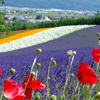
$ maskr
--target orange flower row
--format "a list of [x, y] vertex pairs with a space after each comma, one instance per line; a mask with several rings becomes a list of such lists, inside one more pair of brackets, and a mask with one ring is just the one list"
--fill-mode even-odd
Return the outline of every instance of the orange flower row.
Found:
[[45, 30], [49, 29], [51, 28], [38, 28], [40, 29], [35, 29], [24, 32], [20, 33], [17, 34], [6, 38], [0, 40], [0, 44], [6, 43], [11, 41], [16, 40], [23, 37], [37, 33]]

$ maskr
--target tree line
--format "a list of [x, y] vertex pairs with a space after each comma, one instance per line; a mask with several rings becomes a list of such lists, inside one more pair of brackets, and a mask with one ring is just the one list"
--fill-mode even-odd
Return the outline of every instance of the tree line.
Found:
[[100, 14], [98, 11], [97, 14], [95, 16], [88, 18], [75, 18], [77, 19], [73, 18], [70, 18], [62, 19], [55, 21], [44, 22], [36, 23], [26, 22], [15, 20], [12, 25], [10, 24], [5, 24], [4, 21], [4, 17], [3, 13], [0, 12], [0, 33], [4, 32], [5, 31], [8, 35], [10, 32], [11, 31], [18, 30], [27, 29], [42, 28], [57, 27], [61, 26], [74, 25], [100, 25]]
[[72, 25], [100, 25], [100, 15], [97, 16], [97, 14], [95, 17], [87, 18], [80, 18], [74, 19], [76, 18], [71, 18], [61, 19], [57, 21], [46, 22], [34, 23], [28, 22], [14, 21], [13, 25], [12, 26], [12, 30], [16, 30], [27, 29], [40, 28], [55, 27], [63, 26]]

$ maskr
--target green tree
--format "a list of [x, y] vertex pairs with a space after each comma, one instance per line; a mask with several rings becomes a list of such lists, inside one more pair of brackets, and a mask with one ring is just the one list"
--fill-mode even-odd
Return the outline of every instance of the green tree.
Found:
[[95, 21], [96, 26], [97, 25], [100, 25], [100, 16], [96, 16], [94, 21]]
[[42, 19], [42, 15], [37, 15], [35, 19], [38, 19], [36, 20], [41, 19]]
[[98, 10], [96, 16], [100, 16], [100, 12]]
[[0, 24], [2, 24], [4, 20], [3, 21], [4, 16], [2, 12], [0, 12]]
[[10, 35], [12, 28], [13, 27], [9, 24], [6, 24], [5, 26], [5, 30], [7, 35]]
[[1, 5], [2, 4], [5, 4], [5, 0], [0, 0]]
[[0, 12], [0, 32], [1, 34], [4, 30], [3, 21], [4, 23], [3, 17], [4, 17], [2, 12]]
[[[4, 15], [1, 11], [0, 13], [0, 32], [1, 34], [4, 30], [3, 21], [4, 23]], [[2, 4], [5, 4], [5, 1], [4, 0], [0, 0], [1, 5]]]
[[0, 33], [1, 33], [5, 30], [2, 24], [0, 24]]

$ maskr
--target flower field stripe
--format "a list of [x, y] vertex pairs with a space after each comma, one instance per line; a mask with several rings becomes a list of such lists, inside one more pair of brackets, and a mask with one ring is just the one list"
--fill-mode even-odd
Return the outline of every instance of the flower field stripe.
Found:
[[[12, 42], [10, 38], [10, 42], [6, 42], [1, 44], [0, 47], [0, 52], [6, 52], [16, 50], [18, 49], [30, 47], [35, 45], [39, 45], [39, 44], [48, 42], [57, 39], [58, 42], [57, 45], [58, 43], [61, 44], [58, 40], [59, 40], [58, 38], [64, 37], [67, 38], [65, 37], [71, 33], [74, 33], [75, 31], [84, 30], [84, 28], [95, 27], [92, 25], [76, 25], [78, 26], [72, 25], [74, 26], [64, 26], [52, 28], [46, 30], [46, 29], [43, 31], [37, 32], [37, 34], [33, 34], [33, 32], [31, 35], [25, 36], [21, 38], [17, 39], [13, 41]], [[7, 37], [5, 41], [9, 41], [7, 39]], [[64, 44], [66, 43], [65, 41]], [[68, 44], [65, 46], [66, 47]], [[62, 40], [61, 42], [63, 42]]]
[[49, 29], [51, 28], [38, 28], [40, 29], [36, 29], [24, 32], [11, 36], [0, 40], [0, 44], [6, 43], [11, 41], [16, 40], [20, 38], [34, 34], [45, 30]]

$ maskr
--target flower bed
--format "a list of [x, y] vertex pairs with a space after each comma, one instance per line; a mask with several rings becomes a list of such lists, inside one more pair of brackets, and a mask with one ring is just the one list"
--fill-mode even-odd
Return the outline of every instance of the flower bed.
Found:
[[[47, 89], [48, 87], [50, 99], [52, 95], [57, 97], [58, 98], [53, 100], [64, 100], [62, 99], [60, 98], [66, 98], [65, 100], [74, 100], [74, 98], [77, 100], [82, 99], [87, 100], [91, 100], [91, 98], [94, 100], [94, 98], [98, 96], [95, 95], [95, 91], [98, 92], [99, 90], [99, 86], [100, 82], [98, 80], [100, 77], [98, 73], [99, 73], [99, 69], [97, 68], [98, 62], [98, 58], [100, 61], [100, 51], [94, 48], [94, 46], [97, 46], [98, 39], [96, 35], [97, 32], [100, 32], [100, 26], [94, 26], [96, 27], [91, 27], [86, 29], [75, 32], [74, 33], [56, 40], [50, 41], [47, 43], [40, 44], [36, 46], [33, 46], [29, 48], [18, 50], [17, 50], [10, 52], [0, 53], [0, 57], [2, 74], [0, 77], [0, 84], [2, 85], [5, 79], [6, 79], [10, 76], [10, 72], [9, 72], [11, 68], [15, 68], [16, 72], [14, 73], [10, 79], [15, 81], [17, 82], [10, 81], [10, 82], [15, 83], [19, 90], [20, 86], [19, 84], [18, 86], [18, 82], [22, 87], [25, 82], [29, 76], [30, 69], [32, 68], [32, 63], [34, 58], [39, 54], [38, 59], [37, 57], [36, 63], [41, 63], [41, 65], [38, 71], [37, 78], [35, 82], [34, 81], [34, 77], [33, 80], [29, 80], [28, 88], [32, 88], [31, 92], [32, 91], [34, 90], [34, 94], [32, 98], [34, 98], [35, 99], [37, 92], [40, 92], [42, 96], [42, 100], [49, 100], [49, 99], [47, 95]], [[71, 53], [71, 59], [68, 66], [67, 66], [69, 57], [67, 50], [71, 49], [73, 50], [71, 51], [76, 51], [76, 53], [74, 52], [74, 56]], [[9, 95], [13, 98], [18, 96], [17, 93], [18, 93], [24, 97], [25, 96], [21, 94], [23, 93], [18, 91], [13, 95]], [[79, 68], [83, 65], [82, 61], [83, 62], [87, 64], [85, 66], [84, 64], [85, 71], [84, 73], [84, 68], [81, 72], [78, 68]], [[36, 85], [37, 88], [42, 90], [35, 90], [33, 86], [31, 86], [31, 82]], [[39, 47], [43, 48], [41, 54], [38, 52], [42, 50], [36, 51], [37, 50], [35, 49]], [[33, 70], [31, 71], [37, 72], [37, 64], [35, 64]], [[57, 61], [56, 62], [56, 67], [53, 65], [55, 65], [54, 61], [53, 63], [49, 62], [53, 60]], [[63, 94], [64, 86], [66, 91], [64, 95], [61, 94]], [[30, 91], [26, 94], [32, 96]], [[76, 74], [78, 74], [80, 77], [77, 78]], [[85, 79], [85, 82], [79, 82], [83, 80]], [[38, 83], [37, 79], [41, 80], [41, 82], [39, 81]], [[73, 63], [72, 62], [73, 56], [74, 58]], [[89, 78], [93, 79], [91, 82]], [[9, 82], [9, 80], [7, 80], [4, 82]], [[47, 79], [49, 85], [47, 86]], [[85, 85], [82, 84], [85, 83], [89, 83]], [[67, 84], [65, 85], [66, 80], [67, 80]], [[46, 78], [48, 74], [49, 78]], [[48, 73], [48, 68], [49, 70], [49, 76]], [[69, 77], [66, 76], [67, 73]], [[36, 81], [38, 85], [35, 84]], [[91, 83], [92, 81], [92, 85], [90, 85]], [[31, 74], [34, 75], [34, 73]], [[91, 73], [93, 74], [88, 74]], [[88, 79], [85, 78], [87, 77]], [[42, 85], [39, 84], [41, 83]], [[13, 85], [15, 84], [10, 84]], [[47, 97], [48, 99], [45, 98]], [[67, 71], [66, 70], [67, 67]]]
[[34, 34], [41, 31], [48, 29], [50, 28], [39, 28], [41, 29], [36, 29], [24, 32], [11, 36], [0, 40], [0, 44], [6, 43], [11, 41], [16, 40], [23, 37]]
[[[93, 27], [93, 24], [92, 26], [90, 25], [79, 25], [77, 26], [66, 26], [60, 27], [49, 29], [47, 30], [43, 28], [43, 29], [38, 29], [32, 31], [26, 32], [19, 34], [17, 34], [13, 36], [9, 37], [5, 39], [2, 39], [0, 43], [7, 42], [7, 41], [10, 43], [5, 43], [1, 45], [0, 46], [1, 50], [0, 48], [0, 52], [3, 52], [10, 51], [23, 48], [35, 45], [49, 41], [56, 39], [68, 34], [73, 32], [84, 28]], [[38, 32], [38, 33], [36, 34], [35, 34], [32, 33], [36, 33], [34, 32]], [[23, 37], [27, 35], [28, 35], [30, 36], [25, 37]], [[40, 30], [43, 32], [40, 32], [37, 31], [41, 31]], [[46, 31], [43, 31], [41, 30], [44, 30]], [[10, 40], [14, 40], [15, 41], [13, 41]], [[11, 42], [10, 42], [8, 41], [12, 41]], [[33, 34], [34, 35], [31, 35], [32, 34]], [[21, 38], [22, 37], [24, 38]]]

